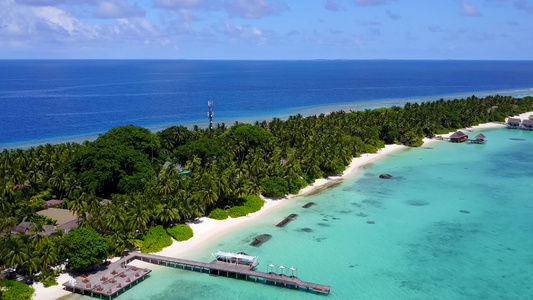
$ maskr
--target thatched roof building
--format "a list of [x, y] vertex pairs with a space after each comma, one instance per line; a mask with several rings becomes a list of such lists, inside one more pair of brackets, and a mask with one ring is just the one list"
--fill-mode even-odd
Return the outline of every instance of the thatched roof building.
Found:
[[510, 128], [518, 128], [520, 126], [521, 120], [522, 119], [514, 118], [509, 118], [507, 121], [507, 126]]
[[37, 214], [50, 218], [56, 221], [58, 225], [61, 225], [77, 219], [78, 218], [77, 214], [66, 209], [50, 208], [49, 209], [38, 211]]
[[533, 130], [533, 119], [530, 119], [522, 121], [522, 127], [526, 130]]
[[51, 199], [46, 201], [46, 205], [49, 209], [51, 207], [60, 206], [63, 202], [63, 200], [53, 199]]
[[28, 222], [21, 222], [20, 224], [10, 230], [12, 234], [22, 233], [26, 234], [33, 225], [32, 223]]
[[453, 142], [463, 142], [467, 140], [468, 139], [468, 135], [465, 134], [461, 131], [457, 131], [450, 136], [450, 140]]

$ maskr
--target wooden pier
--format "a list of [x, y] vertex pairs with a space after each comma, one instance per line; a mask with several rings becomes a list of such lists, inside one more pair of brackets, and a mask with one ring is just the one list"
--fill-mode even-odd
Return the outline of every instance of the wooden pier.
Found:
[[68, 290], [80, 293], [84, 295], [97, 296], [104, 296], [109, 299], [142, 279], [152, 271], [148, 269], [140, 268], [131, 266], [127, 266], [125, 262], [128, 257], [120, 260], [93, 274], [77, 276], [62, 285]]
[[133, 267], [126, 265], [133, 260], [139, 260], [155, 264], [179, 268], [186, 270], [239, 279], [250, 280], [257, 282], [301, 290], [302, 289], [324, 294], [329, 294], [330, 286], [301, 281], [298, 277], [294, 276], [281, 275], [273, 272], [266, 273], [253, 270], [259, 264], [255, 262], [248, 264], [238, 264], [215, 260], [210, 263], [206, 263], [183, 259], [150, 254], [136, 253], [132, 253], [116, 262], [109, 265], [105, 271], [100, 271], [85, 278], [80, 276], [63, 284], [67, 290], [84, 294], [91, 295], [104, 296], [110, 299], [124, 290], [140, 279], [143, 279], [151, 270]]

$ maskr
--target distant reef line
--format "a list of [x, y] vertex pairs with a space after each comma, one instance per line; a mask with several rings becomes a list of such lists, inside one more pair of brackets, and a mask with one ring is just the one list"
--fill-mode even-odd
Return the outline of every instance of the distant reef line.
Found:
[[[216, 125], [230, 125], [236, 122], [252, 124], [256, 122], [265, 121], [277, 118], [284, 120], [288, 119], [293, 116], [300, 115], [306, 117], [314, 115], [327, 114], [343, 110], [344, 112], [383, 108], [389, 108], [395, 106], [403, 106], [408, 103], [417, 103], [434, 102], [442, 100], [449, 101], [464, 99], [470, 97], [511, 96], [518, 98], [529, 97], [533, 96], [533, 88], [524, 88], [520, 89], [514, 89], [494, 91], [487, 91], [469, 92], [437, 96], [427, 96], [392, 99], [383, 99], [345, 103], [337, 103], [317, 106], [289, 109], [289, 113], [284, 113], [245, 117], [226, 118], [216, 121]], [[49, 138], [42, 140], [35, 140], [23, 142], [0, 144], [0, 151], [6, 149], [27, 149], [41, 145], [49, 144], [53, 145], [67, 143], [82, 143], [86, 141], [90, 142], [95, 140], [106, 131], [78, 135]], [[206, 121], [198, 121], [179, 122], [168, 124], [164, 124], [141, 126], [150, 130], [151, 132], [156, 133], [172, 126], [184, 126], [192, 130], [195, 126], [201, 129], [207, 128], [210, 122]]]

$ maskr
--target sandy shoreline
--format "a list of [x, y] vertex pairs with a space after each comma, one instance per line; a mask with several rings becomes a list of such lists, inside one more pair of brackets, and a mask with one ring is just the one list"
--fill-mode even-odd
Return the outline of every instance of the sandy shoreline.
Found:
[[[319, 179], [301, 190], [295, 195], [289, 195], [281, 199], [271, 199], [265, 198], [265, 204], [261, 210], [243, 217], [237, 218], [229, 218], [225, 220], [215, 220], [204, 217], [200, 218], [194, 222], [187, 223], [192, 229], [194, 233], [194, 237], [186, 241], [178, 242], [174, 241], [172, 245], [155, 254], [172, 257], [182, 257], [190, 253], [202, 245], [204, 245], [214, 239], [224, 235], [233, 230], [257, 220], [258, 218], [284, 206], [288, 204], [292, 198], [307, 195], [317, 191], [320, 188], [324, 188], [328, 185], [339, 180], [355, 175], [360, 167], [376, 161], [400, 150], [409, 148], [403, 145], [387, 145], [374, 154], [364, 154], [357, 158], [353, 158], [350, 164], [343, 173], [342, 176], [336, 176], [327, 178]], [[36, 283], [32, 286], [36, 289], [33, 299], [37, 300], [51, 300], [72, 294], [71, 292], [62, 289], [62, 284], [68, 280], [70, 276], [66, 273], [62, 273], [57, 280], [59, 285], [48, 288], [44, 288], [41, 283]], [[462, 129], [466, 133], [470, 131], [477, 131], [485, 129], [506, 127], [501, 123], [486, 123], [471, 127]], [[153, 269], [157, 267], [153, 265], [138, 261], [135, 261], [129, 264]], [[423, 147], [441, 140], [424, 138]], [[527, 112], [514, 117], [523, 119], [527, 119], [533, 112]], [[444, 138], [450, 136], [453, 132], [447, 134], [439, 135]]]
[[[401, 145], [386, 145], [385, 148], [381, 149], [376, 153], [370, 154], [364, 154], [357, 158], [354, 158], [341, 176], [318, 179], [313, 183], [304, 188], [297, 194], [278, 199], [263, 198], [265, 203], [262, 209], [243, 217], [237, 218], [229, 218], [225, 220], [216, 220], [206, 217], [202, 217], [195, 221], [187, 223], [192, 229], [195, 234], [190, 240], [180, 242], [174, 241], [172, 245], [155, 254], [172, 257], [181, 257], [193, 251], [200, 246], [235, 229], [255, 221], [259, 217], [290, 203], [290, 199], [295, 197], [304, 196], [313, 192], [317, 189], [347, 177], [356, 174], [357, 169], [362, 166], [368, 164], [402, 149], [407, 149], [408, 147]], [[62, 284], [68, 281], [70, 277], [67, 273], [62, 273], [57, 280], [59, 285], [47, 288], [44, 288], [41, 283], [34, 283], [35, 293], [32, 299], [39, 300], [51, 300], [72, 294], [72, 293], [63, 289]], [[141, 267], [146, 267], [152, 269], [157, 268], [157, 266], [140, 261], [134, 261], [129, 264]], [[428, 138], [426, 142], [432, 142]]]

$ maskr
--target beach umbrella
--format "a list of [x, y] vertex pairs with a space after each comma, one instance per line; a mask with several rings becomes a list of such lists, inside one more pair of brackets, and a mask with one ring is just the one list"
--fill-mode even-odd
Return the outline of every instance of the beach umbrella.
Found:
[[291, 271], [291, 275], [294, 276], [294, 271], [295, 273], [296, 269], [297, 268], [291, 267], [288, 269]]
[[281, 273], [282, 275], [284, 271], [282, 271], [286, 268], [282, 265], [280, 266], [279, 267]]
[[276, 267], [275, 265], [271, 263], [271, 264], [268, 265], [267, 272], [269, 267], [270, 269], [274, 270], [272, 269]]

